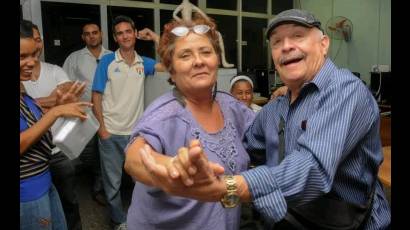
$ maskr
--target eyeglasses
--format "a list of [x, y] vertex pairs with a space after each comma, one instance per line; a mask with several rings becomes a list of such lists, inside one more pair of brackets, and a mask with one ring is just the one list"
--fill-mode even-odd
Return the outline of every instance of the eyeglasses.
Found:
[[185, 26], [180, 26], [176, 27], [170, 31], [170, 32], [179, 37], [186, 36], [189, 32], [191, 30], [195, 32], [197, 34], [203, 34], [207, 33], [210, 29], [211, 28], [207, 25], [206, 25], [200, 24], [202, 25], [196, 25], [192, 27], [189, 28]]

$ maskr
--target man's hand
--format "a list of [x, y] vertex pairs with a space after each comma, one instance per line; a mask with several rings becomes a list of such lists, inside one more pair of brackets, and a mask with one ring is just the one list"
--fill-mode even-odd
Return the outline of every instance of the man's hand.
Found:
[[138, 36], [137, 38], [141, 40], [154, 41], [157, 45], [159, 42], [159, 36], [154, 32], [148, 28], [145, 28], [139, 31], [138, 32]]
[[272, 93], [270, 100], [274, 100], [276, 98], [280, 96], [282, 96], [286, 95], [287, 91], [288, 91], [288, 87], [286, 86], [281, 86]]
[[62, 90], [58, 89], [56, 91], [57, 96], [56, 103], [58, 105], [66, 104], [69, 103], [78, 102], [80, 99], [85, 90], [86, 84], [85, 82], [79, 83], [81, 82], [75, 81], [68, 90], [67, 92], [63, 93]]
[[98, 131], [98, 134], [101, 139], [107, 139], [109, 138], [111, 134], [104, 128], [100, 128]]

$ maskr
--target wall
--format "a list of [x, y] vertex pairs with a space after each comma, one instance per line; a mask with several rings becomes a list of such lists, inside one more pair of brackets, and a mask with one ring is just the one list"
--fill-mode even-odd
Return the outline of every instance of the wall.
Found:
[[[319, 18], [324, 28], [327, 21], [333, 16], [344, 16], [350, 19], [353, 24], [352, 40], [347, 43], [340, 40], [332, 40], [329, 55], [338, 66], [347, 68], [354, 72], [359, 72], [363, 80], [369, 85], [370, 83], [370, 72], [373, 64], [385, 64], [391, 66], [391, 0], [300, 0], [301, 8], [313, 12]], [[299, 1], [295, 1], [295, 6], [299, 6]]]

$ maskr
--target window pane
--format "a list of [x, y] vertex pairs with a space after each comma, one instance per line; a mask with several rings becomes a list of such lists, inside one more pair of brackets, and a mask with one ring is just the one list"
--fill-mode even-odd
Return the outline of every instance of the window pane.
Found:
[[160, 34], [164, 33], [163, 32], [163, 28], [165, 24], [171, 21], [172, 18], [173, 20], [173, 11], [169, 10], [160, 10]]
[[249, 12], [263, 13], [267, 13], [267, 1], [265, 0], [242, 0], [242, 11]]
[[[171, 4], [180, 5], [182, 2], [182, 0], [160, 0], [160, 3]], [[191, 3], [195, 5], [198, 5], [198, 0], [190, 0]]]
[[222, 36], [224, 44], [225, 52], [225, 57], [228, 63], [235, 64], [234, 68], [237, 68], [237, 25], [237, 17], [235, 16], [215, 15], [209, 14], [210, 17], [214, 19], [217, 25], [217, 27]]
[[272, 0], [272, 14], [276, 14], [275, 15], [283, 11], [288, 9], [292, 9], [293, 7], [293, 0]]
[[[133, 8], [129, 7], [107, 6], [108, 27], [109, 39], [109, 49], [113, 51], [119, 48], [117, 44], [114, 40], [112, 34], [113, 33], [112, 28], [112, 22], [115, 17], [120, 15], [124, 15], [130, 17], [134, 21], [137, 31], [147, 27], [153, 30], [154, 24], [153, 9]], [[139, 55], [147, 56], [148, 57], [155, 58], [155, 44], [151, 41], [136, 40], [135, 49]]]
[[242, 68], [243, 70], [259, 68], [267, 68], [267, 44], [265, 40], [264, 33], [267, 24], [266, 19], [243, 17], [242, 38], [243, 41], [242, 46]]
[[85, 23], [93, 22], [100, 24], [100, 5], [82, 4], [66, 3], [41, 1], [42, 23], [44, 42], [44, 53], [45, 61], [54, 64], [62, 66], [67, 56], [72, 52], [83, 48], [84, 44], [81, 38], [82, 27]]
[[135, 1], [148, 2], [153, 2], [153, 0], [132, 0], [130, 1]]
[[236, 10], [237, 8], [237, 1], [235, 0], [207, 0], [207, 8], [223, 9], [228, 10]]

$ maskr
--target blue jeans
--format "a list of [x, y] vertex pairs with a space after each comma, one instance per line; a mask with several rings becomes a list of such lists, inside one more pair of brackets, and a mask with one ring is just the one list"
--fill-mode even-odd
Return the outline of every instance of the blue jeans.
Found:
[[122, 223], [126, 222], [126, 214], [123, 209], [120, 189], [122, 180], [122, 173], [125, 159], [125, 155], [124, 150], [129, 140], [130, 135], [115, 135], [111, 134], [110, 138], [104, 139], [99, 138], [100, 161], [101, 165], [101, 170], [104, 190], [106, 195], [107, 202], [110, 210], [111, 220], [117, 223]]
[[50, 190], [40, 198], [36, 200], [27, 202], [20, 202], [20, 230], [38, 230], [42, 229], [53, 230], [67, 230], [67, 226], [63, 210], [58, 193], [54, 185], [51, 185]]

